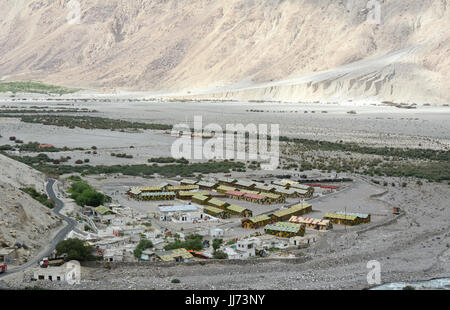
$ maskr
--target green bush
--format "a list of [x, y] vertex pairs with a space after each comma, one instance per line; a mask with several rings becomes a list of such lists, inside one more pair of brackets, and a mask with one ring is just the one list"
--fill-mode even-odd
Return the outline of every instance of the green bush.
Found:
[[57, 255], [61, 256], [66, 254], [68, 260], [72, 260], [85, 261], [93, 259], [92, 250], [93, 252], [93, 247], [85, 245], [85, 241], [79, 239], [73, 238], [75, 239], [68, 239], [60, 242], [56, 245], [56, 249]]
[[227, 259], [228, 257], [228, 256], [225, 252], [221, 251], [215, 251], [213, 254], [213, 258], [216, 259]]
[[189, 235], [191, 236], [187, 236], [185, 241], [182, 241], [178, 239], [171, 243], [170, 243], [163, 248], [166, 250], [170, 250], [175, 249], [184, 248], [188, 250], [194, 250], [199, 251], [203, 249], [203, 241], [202, 243], [203, 237], [200, 235]]
[[144, 239], [142, 239], [139, 243], [134, 251], [134, 254], [135, 258], [140, 259], [143, 251], [149, 248], [153, 248], [153, 244], [150, 240]]
[[42, 194], [38, 192], [33, 188], [21, 188], [21, 190], [29, 195], [34, 199], [38, 201], [42, 204], [51, 209], [55, 207], [55, 202], [53, 199], [47, 198], [49, 197], [45, 194]]
[[107, 199], [105, 195], [95, 190], [85, 181], [74, 181], [69, 191], [71, 194], [71, 198], [75, 200], [76, 204], [83, 207], [86, 206], [96, 207], [104, 204]]

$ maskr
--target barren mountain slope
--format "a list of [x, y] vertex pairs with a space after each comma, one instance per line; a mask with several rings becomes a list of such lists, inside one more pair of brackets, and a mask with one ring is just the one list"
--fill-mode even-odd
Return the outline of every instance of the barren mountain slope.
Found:
[[19, 254], [22, 259], [28, 257], [28, 258], [48, 242], [55, 228], [62, 223], [52, 215], [50, 210], [33, 199], [29, 195], [22, 192], [19, 188], [30, 186], [35, 187], [37, 191], [42, 191], [44, 184], [44, 176], [31, 168], [23, 164], [10, 159], [0, 154], [0, 248], [5, 242], [8, 246], [12, 246], [17, 242], [27, 245], [27, 249], [21, 249]]
[[373, 96], [381, 100], [398, 100], [442, 103], [450, 100], [450, 0], [381, 0], [381, 24], [368, 23], [367, 1], [351, 0], [207, 0], [149, 1], [139, 0], [81, 1], [81, 24], [67, 24], [68, 0], [51, 1], [37, 0], [0, 0], [3, 18], [0, 22], [0, 76], [8, 76], [12, 79], [36, 79], [71, 86], [191, 93], [217, 93], [216, 97], [236, 98], [298, 100], [319, 99], [355, 99]]

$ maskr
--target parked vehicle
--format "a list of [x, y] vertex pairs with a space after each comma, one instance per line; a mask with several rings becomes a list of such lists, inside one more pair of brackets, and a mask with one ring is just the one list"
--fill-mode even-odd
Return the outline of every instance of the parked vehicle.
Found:
[[54, 267], [63, 265], [65, 263], [65, 259], [63, 258], [59, 258], [49, 259], [48, 257], [44, 257], [39, 263], [39, 265], [41, 268]]
[[2, 264], [1, 266], [0, 264], [0, 274], [5, 273], [6, 273], [7, 269], [7, 265], [6, 264]]

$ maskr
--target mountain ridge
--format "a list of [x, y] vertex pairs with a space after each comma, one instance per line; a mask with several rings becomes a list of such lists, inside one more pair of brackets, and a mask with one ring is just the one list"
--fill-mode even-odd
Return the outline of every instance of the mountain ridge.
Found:
[[446, 103], [450, 100], [450, 33], [450, 0], [381, 1], [381, 21], [379, 25], [368, 22], [367, 1], [297, 0], [234, 0], [226, 1], [211, 0], [147, 1], [141, 0], [81, 1], [81, 24], [68, 24], [67, 19], [71, 11], [68, 0], [51, 1], [37, 0], [0, 0], [0, 4], [7, 17], [0, 24], [0, 76], [10, 80], [33, 79], [60, 85], [109, 91], [114, 90], [147, 91], [174, 93], [183, 96], [202, 98], [282, 100], [291, 101], [314, 100], [356, 100], [370, 97], [382, 100], [413, 102]]

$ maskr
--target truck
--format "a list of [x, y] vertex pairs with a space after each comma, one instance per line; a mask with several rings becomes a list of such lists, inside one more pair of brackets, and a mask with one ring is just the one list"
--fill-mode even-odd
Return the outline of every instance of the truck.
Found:
[[7, 269], [7, 265], [6, 264], [2, 264], [1, 266], [0, 264], [0, 274], [5, 273], [6, 273]]
[[63, 265], [65, 263], [65, 259], [63, 258], [59, 258], [49, 259], [48, 257], [44, 257], [39, 263], [39, 265], [41, 268], [54, 267]]

